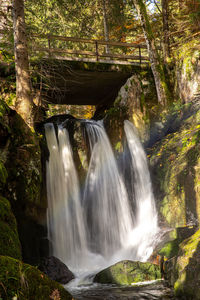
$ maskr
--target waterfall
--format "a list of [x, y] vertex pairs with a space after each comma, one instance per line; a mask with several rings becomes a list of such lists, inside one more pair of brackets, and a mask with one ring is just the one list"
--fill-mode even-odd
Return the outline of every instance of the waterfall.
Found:
[[53, 124], [49, 123], [45, 125], [45, 129], [47, 144], [49, 151], [49, 161], [46, 165], [47, 173], [47, 187], [48, 209], [48, 230], [49, 240], [51, 241], [53, 250], [53, 255], [57, 257], [67, 265], [75, 270], [78, 268], [82, 269], [83, 262], [82, 257], [87, 251], [86, 235], [84, 226], [82, 209], [80, 201], [79, 183], [73, 160], [73, 157], [69, 140], [68, 132], [60, 126], [58, 128], [58, 140], [57, 140]]
[[124, 183], [119, 173], [117, 165], [111, 146], [104, 128], [101, 122], [95, 123], [87, 122], [86, 126], [91, 152], [91, 158], [84, 191], [83, 204], [88, 227], [88, 239], [93, 251], [100, 253], [102, 255], [108, 259], [119, 249], [123, 247], [128, 232], [130, 232], [133, 226], [130, 207]]
[[[126, 120], [124, 127], [129, 152], [131, 159], [131, 181], [134, 177], [134, 193], [128, 193], [122, 174], [119, 169], [110, 143], [102, 122], [88, 121], [82, 121], [89, 144], [90, 159], [88, 171], [84, 186], [82, 198], [80, 195], [78, 178], [75, 167], [68, 132], [60, 124], [57, 136], [53, 124], [47, 122], [45, 129], [47, 144], [49, 151], [49, 160], [46, 165], [47, 171], [48, 222], [48, 231], [53, 250], [53, 254], [64, 262], [78, 277], [82, 274], [90, 274], [121, 260], [128, 259], [145, 261], [151, 255], [156, 234], [158, 230], [156, 212], [146, 157], [132, 124]], [[133, 206], [136, 211], [133, 212]]]
[[135, 224], [134, 229], [130, 232], [128, 240], [128, 244], [132, 247], [136, 245], [136, 256], [139, 260], [144, 261], [150, 256], [153, 250], [154, 243], [154, 239], [157, 233], [158, 233], [157, 216], [151, 182], [147, 162], [146, 155], [141, 144], [137, 135], [134, 127], [132, 123], [126, 120], [124, 123], [124, 128], [131, 157], [132, 163], [132, 169], [134, 180], [134, 195], [133, 195], [136, 205]]

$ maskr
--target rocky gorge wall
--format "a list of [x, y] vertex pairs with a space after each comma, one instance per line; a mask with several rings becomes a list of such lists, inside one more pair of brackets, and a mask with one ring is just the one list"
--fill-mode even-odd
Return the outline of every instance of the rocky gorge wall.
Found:
[[38, 137], [24, 122], [18, 114], [7, 106], [4, 101], [0, 100], [0, 227], [1, 231], [0, 240], [0, 299], [12, 299], [16, 297], [23, 300], [30, 299], [71, 299], [70, 295], [64, 288], [41, 272], [35, 267], [24, 263], [24, 261], [33, 264], [38, 264], [41, 257], [45, 255], [45, 245], [42, 246], [42, 241], [46, 236], [45, 228], [46, 216], [46, 202], [43, 196], [42, 188], [41, 165], [41, 154]]

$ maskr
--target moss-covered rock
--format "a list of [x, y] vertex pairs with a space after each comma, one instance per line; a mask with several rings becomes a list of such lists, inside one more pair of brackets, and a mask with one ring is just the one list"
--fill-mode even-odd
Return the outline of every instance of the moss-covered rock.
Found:
[[179, 251], [176, 257], [170, 260], [167, 267], [170, 284], [174, 285], [175, 293], [176, 295], [185, 299], [192, 299], [190, 300], [200, 299], [200, 229], [197, 232], [187, 239], [182, 242], [179, 246]]
[[[40, 225], [45, 225], [46, 219], [46, 206], [47, 206], [45, 194], [41, 192], [42, 182], [41, 162], [40, 139], [33, 130], [28, 127], [20, 116], [14, 110], [10, 109], [4, 101], [0, 100], [0, 194], [9, 200], [14, 214], [17, 220], [20, 241], [22, 246], [23, 259], [29, 263], [39, 263], [40, 251], [40, 241], [46, 234], [45, 229]], [[2, 234], [2, 239], [9, 241], [8, 236], [9, 229], [12, 242], [15, 236], [12, 230], [7, 225], [1, 223], [1, 230], [3, 225], [4, 225], [4, 230]], [[6, 243], [2, 254], [6, 254]], [[12, 256], [14, 255], [8, 251], [7, 254]], [[18, 256], [13, 256], [19, 258], [19, 254]]]
[[27, 264], [25, 264], [18, 260], [5, 256], [0, 256], [0, 298], [5, 299], [36, 300], [48, 300], [46, 299], [63, 300], [72, 299], [72, 296], [60, 285], [56, 282], [50, 279], [43, 273], [38, 270], [38, 269]]
[[130, 261], [126, 260], [128, 261], [123, 261], [119, 262], [114, 265], [111, 266], [100, 272], [95, 276], [94, 281], [97, 282], [105, 284], [110, 284], [129, 285], [133, 283], [141, 282], [146, 281], [152, 280], [159, 279], [161, 278], [160, 267], [157, 265], [150, 263], [144, 263], [136, 261]]
[[183, 241], [184, 240], [192, 235], [193, 235], [196, 230], [196, 227], [194, 226], [185, 226], [187, 227], [182, 227], [176, 228], [166, 234], [161, 243], [159, 246], [157, 246], [156, 252], [161, 256], [165, 258], [165, 261], [170, 259], [173, 257], [177, 256], [179, 251], [179, 243], [180, 245]]
[[185, 102], [189, 101], [197, 96], [200, 92], [200, 61], [199, 59], [200, 55], [200, 51], [198, 46], [199, 44], [199, 39], [194, 38], [185, 43], [180, 45], [175, 52], [175, 56], [177, 57], [176, 64], [175, 88], [178, 95], [180, 99]]
[[152, 150], [150, 161], [152, 167], [152, 171], [155, 194], [157, 198], [157, 205], [162, 220], [169, 225], [173, 227], [179, 227], [198, 223], [200, 219], [200, 199], [199, 195], [200, 183], [200, 145], [199, 141], [200, 137], [200, 111], [197, 112], [183, 121], [179, 130], [174, 133], [169, 134], [160, 142], [156, 144]]
[[159, 109], [157, 105], [157, 100], [156, 91], [152, 73], [147, 67], [143, 69], [139, 69], [134, 71], [134, 73], [121, 88], [115, 101], [112, 107], [107, 110], [104, 119], [104, 124], [110, 139], [113, 148], [116, 152], [120, 152], [123, 150], [124, 120], [128, 120], [132, 122], [137, 129], [140, 137], [143, 142], [148, 140], [149, 138], [150, 123], [155, 117]]
[[5, 185], [8, 175], [7, 171], [2, 161], [0, 159], [0, 186], [1, 188]]
[[0, 238], [0, 255], [5, 255], [20, 259], [21, 257], [21, 248], [18, 235], [17, 228], [16, 220], [11, 210], [10, 204], [8, 200], [0, 196], [0, 233], [1, 231]]

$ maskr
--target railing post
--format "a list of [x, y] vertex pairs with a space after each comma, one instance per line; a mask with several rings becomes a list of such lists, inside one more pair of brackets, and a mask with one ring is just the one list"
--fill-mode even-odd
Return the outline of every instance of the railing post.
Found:
[[141, 55], [141, 47], [139, 45], [139, 54], [140, 66], [142, 62]]
[[96, 61], [99, 61], [99, 57], [98, 46], [98, 41], [96, 39], [95, 43], [96, 51]]

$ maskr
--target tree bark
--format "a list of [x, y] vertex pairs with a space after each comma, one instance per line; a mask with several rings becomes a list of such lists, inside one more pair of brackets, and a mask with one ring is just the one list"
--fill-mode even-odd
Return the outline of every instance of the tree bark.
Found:
[[[109, 35], [108, 22], [107, 18], [106, 5], [106, 0], [102, 0], [103, 17], [104, 31], [105, 41], [109, 41]], [[110, 53], [109, 48], [108, 44], [107, 46], [106, 44], [106, 52], [107, 54]]]
[[167, 62], [169, 57], [170, 57], [170, 48], [169, 31], [168, 13], [168, 0], [162, 0], [162, 10], [163, 28], [163, 45], [164, 61]]
[[167, 82], [164, 70], [164, 65], [161, 61], [161, 59], [158, 52], [156, 48], [154, 35], [153, 34], [147, 13], [145, 4], [144, 4], [142, 0], [133, 0], [136, 9], [141, 22], [141, 24], [145, 38], [149, 55], [149, 57], [154, 78], [157, 92], [158, 100], [158, 101], [163, 107], [167, 104], [170, 99], [170, 93]]
[[14, 42], [15, 65], [16, 73], [16, 109], [17, 111], [28, 125], [31, 126], [33, 125], [33, 103], [31, 91], [31, 85], [29, 69], [28, 51], [26, 34], [25, 27], [24, 4], [24, 0], [13, 0], [13, 20]]

